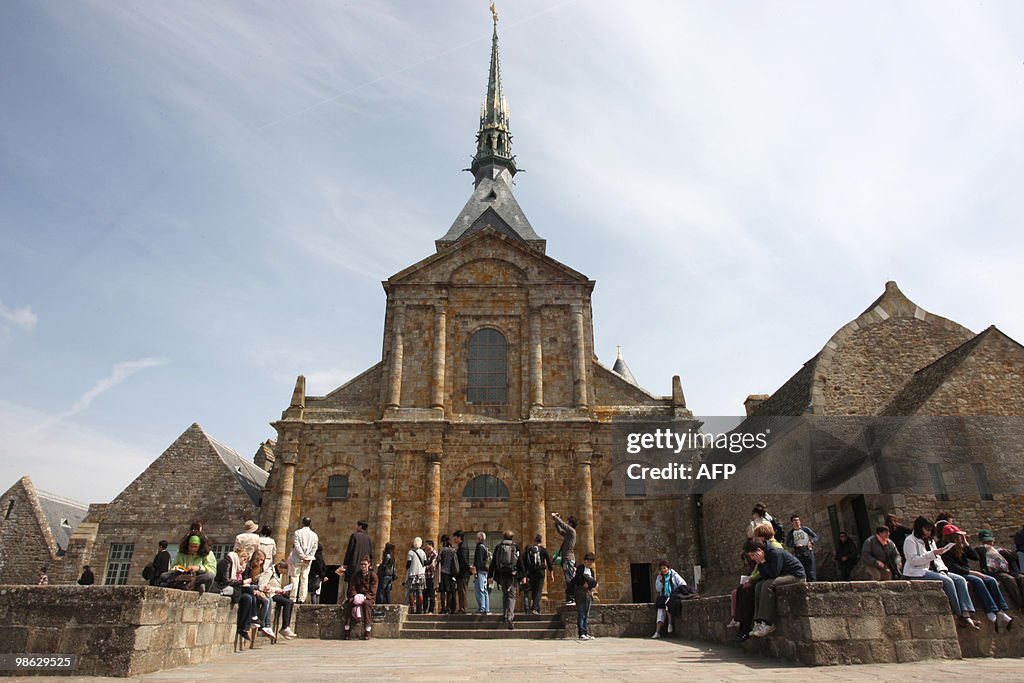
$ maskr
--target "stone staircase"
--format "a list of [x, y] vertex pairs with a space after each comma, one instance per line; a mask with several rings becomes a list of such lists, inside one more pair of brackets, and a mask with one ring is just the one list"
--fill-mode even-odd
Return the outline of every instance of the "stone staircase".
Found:
[[402, 626], [399, 637], [404, 638], [433, 639], [560, 639], [566, 636], [561, 617], [556, 614], [528, 615], [515, 615], [515, 630], [508, 629], [499, 613], [484, 616], [475, 614], [455, 615], [409, 614]]

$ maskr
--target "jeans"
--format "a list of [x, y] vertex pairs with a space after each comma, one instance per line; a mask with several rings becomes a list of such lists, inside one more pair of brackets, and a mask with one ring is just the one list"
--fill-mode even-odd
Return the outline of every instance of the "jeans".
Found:
[[237, 619], [236, 628], [238, 632], [247, 632], [252, 622], [250, 615], [253, 603], [254, 597], [251, 592], [239, 594]]
[[272, 602], [270, 598], [257, 596], [257, 607], [259, 622], [262, 627], [271, 627], [271, 616]]
[[816, 581], [816, 559], [813, 550], [809, 550], [807, 551], [796, 551], [795, 556], [803, 566], [805, 573], [805, 577], [808, 582], [812, 582]]
[[999, 611], [1005, 611], [1009, 609], [1003, 596], [999, 588], [998, 583], [995, 578], [988, 576], [980, 577], [973, 574], [963, 576], [972, 589], [975, 597], [981, 605], [984, 613], [995, 613]]
[[488, 581], [488, 572], [478, 571], [475, 577], [475, 585], [476, 597], [478, 605], [478, 611], [482, 613], [490, 613], [489, 593], [487, 585]]
[[973, 612], [975, 608], [968, 591], [966, 580], [962, 576], [955, 574], [945, 574], [926, 570], [922, 577], [904, 576], [905, 579], [914, 580], [935, 580], [943, 582], [943, 589], [950, 603], [954, 615], [960, 616], [967, 612]]
[[574, 559], [567, 559], [563, 558], [562, 564], [565, 581], [565, 586], [566, 602], [571, 602], [575, 600], [574, 589], [572, 586], [572, 582], [575, 578], [576, 566]]
[[578, 632], [579, 636], [589, 635], [588, 626], [589, 613], [592, 602], [592, 596], [590, 591], [580, 591], [576, 596], [577, 620]]

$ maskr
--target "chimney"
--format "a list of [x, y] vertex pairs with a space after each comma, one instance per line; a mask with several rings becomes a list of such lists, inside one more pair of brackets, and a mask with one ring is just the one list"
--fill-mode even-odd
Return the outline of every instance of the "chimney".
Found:
[[748, 396], [744, 402], [746, 413], [748, 417], [754, 413], [760, 405], [770, 398], [770, 395], [764, 394], [753, 394]]

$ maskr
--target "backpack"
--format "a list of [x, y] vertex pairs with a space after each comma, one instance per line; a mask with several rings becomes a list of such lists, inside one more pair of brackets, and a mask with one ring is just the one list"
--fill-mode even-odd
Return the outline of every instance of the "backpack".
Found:
[[539, 545], [529, 545], [526, 551], [525, 564], [528, 571], [535, 574], [543, 572], [543, 562]]
[[497, 571], [505, 573], [514, 573], [517, 567], [519, 556], [518, 550], [514, 544], [502, 542], [495, 548], [495, 566]]
[[784, 543], [786, 535], [784, 530], [781, 524], [773, 517], [769, 520], [774, 530], [775, 538], [777, 540], [781, 543]]
[[142, 572], [142, 578], [148, 581], [153, 579], [155, 575], [155, 568], [153, 563], [148, 563], [150, 564], [146, 565]]

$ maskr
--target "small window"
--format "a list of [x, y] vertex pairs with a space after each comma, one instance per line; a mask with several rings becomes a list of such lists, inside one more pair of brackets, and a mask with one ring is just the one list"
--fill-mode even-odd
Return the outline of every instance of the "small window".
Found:
[[642, 478], [633, 479], [626, 475], [624, 488], [626, 497], [642, 497], [647, 495], [646, 490], [646, 480]]
[[127, 583], [134, 549], [134, 544], [130, 543], [112, 543], [110, 548], [104, 585], [123, 585]]
[[72, 527], [68, 518], [61, 518], [60, 522], [60, 526], [64, 528], [71, 529]]
[[932, 463], [927, 465], [930, 474], [933, 490], [937, 501], [948, 501], [949, 499], [940, 465]]
[[984, 463], [973, 463], [972, 466], [974, 473], [981, 500], [986, 501], [990, 501], [994, 500]]
[[483, 328], [474, 333], [469, 341], [467, 383], [467, 402], [471, 404], [484, 405], [504, 405], [507, 401], [507, 341], [502, 333], [492, 328]]
[[327, 491], [327, 500], [343, 500], [348, 498], [348, 491], [349, 479], [347, 475], [333, 475], [329, 477]]
[[227, 554], [233, 550], [233, 544], [214, 544], [211, 549], [214, 555], [218, 562], [224, 558]]
[[464, 489], [463, 494], [463, 498], [468, 499], [488, 499], [509, 500], [509, 492], [506, 485], [499, 478], [489, 475], [480, 475], [471, 480]]
[[13, 497], [8, 503], [4, 518], [6, 521], [10, 516], [12, 511], [15, 503]]

